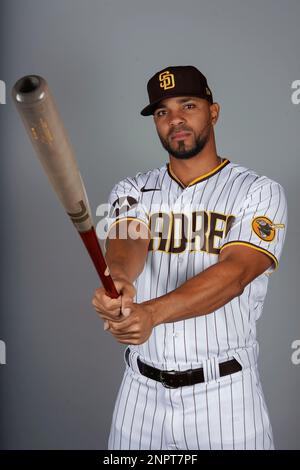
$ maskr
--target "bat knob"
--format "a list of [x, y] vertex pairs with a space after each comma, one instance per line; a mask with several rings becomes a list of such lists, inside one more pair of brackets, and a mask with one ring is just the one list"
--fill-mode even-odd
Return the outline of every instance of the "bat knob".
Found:
[[14, 100], [19, 103], [31, 103], [43, 100], [46, 95], [45, 91], [47, 87], [47, 83], [45, 79], [37, 75], [28, 75], [19, 79], [15, 84], [12, 90], [12, 95]]

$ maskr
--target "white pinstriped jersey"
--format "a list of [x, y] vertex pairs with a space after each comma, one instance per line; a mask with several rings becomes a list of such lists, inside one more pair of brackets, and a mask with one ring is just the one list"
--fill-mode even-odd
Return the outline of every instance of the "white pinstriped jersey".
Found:
[[217, 357], [219, 361], [236, 356], [242, 363], [255, 364], [257, 360], [258, 348], [256, 337], [256, 321], [261, 315], [270, 275], [277, 267], [284, 243], [287, 225], [287, 206], [284, 190], [280, 184], [247, 168], [223, 158], [221, 164], [209, 173], [196, 179], [186, 187], [174, 175], [169, 164], [125, 179], [115, 185], [109, 197], [110, 211], [107, 218], [109, 233], [118, 226], [118, 221], [124, 218], [137, 218], [150, 228], [152, 236], [144, 269], [135, 282], [137, 293], [135, 301], [139, 303], [161, 296], [175, 289], [189, 279], [218, 262], [219, 253], [229, 245], [245, 245], [266, 253], [273, 261], [272, 266], [246, 286], [243, 293], [212, 313], [177, 322], [162, 324], [154, 328], [152, 334], [144, 344], [130, 346], [131, 351], [139, 354], [143, 361], [163, 370], [182, 370], [199, 367], [205, 360]]

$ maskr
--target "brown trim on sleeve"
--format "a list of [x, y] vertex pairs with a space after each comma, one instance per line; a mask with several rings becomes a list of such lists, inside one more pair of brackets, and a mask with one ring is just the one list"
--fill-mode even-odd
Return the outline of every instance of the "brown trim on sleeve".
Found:
[[143, 220], [136, 217], [123, 217], [118, 219], [117, 219], [113, 222], [112, 223], [109, 228], [104, 242], [104, 247], [106, 251], [107, 245], [107, 241], [109, 237], [109, 234], [112, 228], [119, 223], [124, 220], [134, 220], [139, 221], [139, 222], [144, 224], [148, 229], [151, 236], [151, 231], [148, 224]]
[[243, 241], [235, 240], [225, 243], [220, 249], [220, 253], [226, 247], [230, 245], [242, 245], [250, 247], [265, 254], [269, 256], [275, 264], [275, 267], [273, 272], [278, 269], [279, 263], [276, 257], [272, 253], [265, 249], [249, 242]]

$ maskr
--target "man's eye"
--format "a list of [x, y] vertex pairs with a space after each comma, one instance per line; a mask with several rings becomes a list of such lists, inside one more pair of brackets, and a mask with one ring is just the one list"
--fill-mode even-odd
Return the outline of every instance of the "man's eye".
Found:
[[[166, 114], [166, 110], [159, 110], [161, 111], [157, 111], [155, 114], [156, 117], [159, 117], [163, 115], [164, 114]], [[185, 104], [184, 107], [190, 107], [187, 109], [191, 109], [195, 108], [195, 104], [191, 103], [187, 104]]]
[[[194, 104], [190, 103], [191, 104], [187, 104], [185, 105], [193, 108], [196, 106]], [[190, 107], [189, 109], [191, 109]]]

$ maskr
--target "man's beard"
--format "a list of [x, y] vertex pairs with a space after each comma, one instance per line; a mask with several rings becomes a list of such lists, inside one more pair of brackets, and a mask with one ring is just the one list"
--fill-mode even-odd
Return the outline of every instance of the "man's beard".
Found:
[[208, 140], [209, 136], [209, 130], [204, 134], [206, 135], [198, 136], [195, 140], [195, 144], [190, 148], [188, 150], [184, 140], [177, 140], [178, 146], [175, 150], [173, 147], [171, 147], [168, 140], [164, 139], [158, 134], [163, 147], [170, 155], [176, 158], [181, 159], [187, 159], [191, 158], [195, 156], [201, 152], [205, 146]]

